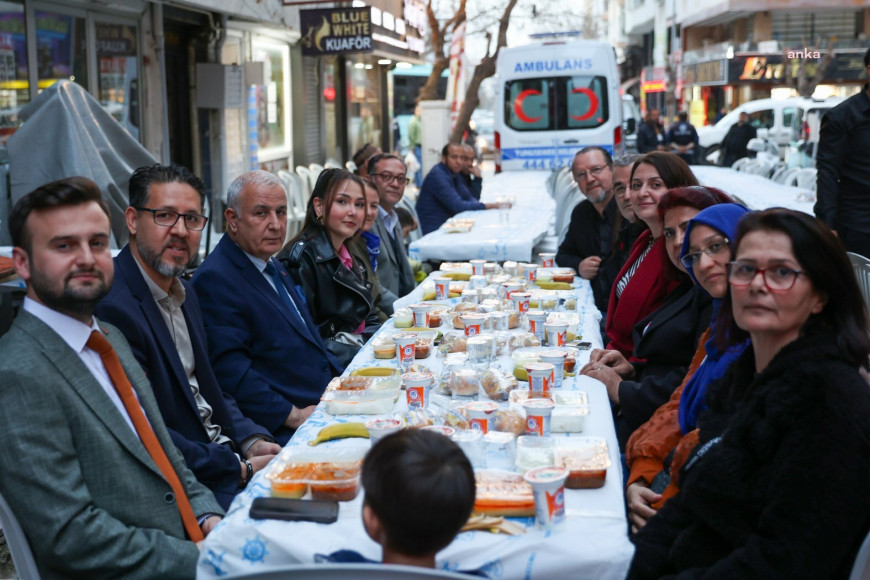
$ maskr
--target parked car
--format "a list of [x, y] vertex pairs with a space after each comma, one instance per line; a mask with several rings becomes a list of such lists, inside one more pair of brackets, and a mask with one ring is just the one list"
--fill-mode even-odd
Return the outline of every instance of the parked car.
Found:
[[785, 154], [785, 147], [795, 140], [793, 127], [796, 118], [805, 119], [809, 110], [817, 111], [832, 107], [840, 103], [844, 99], [835, 97], [823, 100], [818, 100], [802, 97], [794, 97], [786, 99], [762, 99], [746, 102], [731, 111], [716, 124], [697, 128], [699, 139], [699, 145], [702, 149], [704, 158], [714, 164], [718, 158], [718, 153], [721, 143], [731, 126], [737, 123], [740, 113], [745, 112], [749, 115], [749, 122], [758, 129], [767, 129], [769, 140], [777, 145], [781, 156]]

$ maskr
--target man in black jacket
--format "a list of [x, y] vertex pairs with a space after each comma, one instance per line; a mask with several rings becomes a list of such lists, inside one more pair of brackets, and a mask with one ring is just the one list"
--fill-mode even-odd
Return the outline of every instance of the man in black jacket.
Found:
[[720, 165], [727, 167], [732, 165], [739, 159], [747, 157], [748, 153], [747, 149], [747, 145], [750, 139], [755, 138], [757, 134], [756, 129], [749, 122], [749, 115], [745, 112], [741, 112], [737, 124], [732, 125], [722, 142], [720, 157]]
[[[830, 110], [822, 117], [817, 158], [817, 201], [814, 208], [815, 215], [837, 232], [840, 239], [849, 251], [870, 257], [870, 203], [866, 194], [870, 189], [870, 167], [867, 163], [867, 157], [870, 150], [870, 84], [864, 84], [862, 91]], [[870, 78], [870, 48], [864, 55], [865, 67]]]
[[665, 135], [664, 127], [660, 121], [660, 111], [657, 109], [651, 109], [648, 113], [647, 117], [641, 124], [638, 130], [637, 147], [639, 153], [645, 153], [658, 150], [666, 150]]

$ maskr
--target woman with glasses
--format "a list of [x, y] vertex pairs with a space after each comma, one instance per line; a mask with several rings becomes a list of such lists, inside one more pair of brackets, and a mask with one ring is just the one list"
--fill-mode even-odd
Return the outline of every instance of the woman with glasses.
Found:
[[626, 463], [630, 470], [627, 482], [626, 501], [632, 530], [637, 532], [677, 490], [676, 481], [669, 476], [677, 471], [688, 450], [692, 449], [697, 441], [696, 418], [702, 408], [707, 385], [722, 376], [729, 365], [748, 346], [746, 341], [725, 349], [718, 348], [711, 337], [716, 331], [716, 315], [728, 290], [727, 265], [731, 257], [730, 240], [734, 238], [738, 222], [749, 211], [742, 206], [730, 203], [712, 206], [702, 211], [688, 222], [681, 250], [681, 262], [701, 290], [713, 297], [713, 325], [704, 331], [688, 370], [668, 401], [656, 410], [652, 417], [632, 434], [626, 446]]
[[697, 417], [698, 443], [679, 473], [680, 490], [635, 536], [636, 551], [628, 578], [657, 578], [667, 575], [731, 578], [847, 578], [856, 553], [870, 525], [870, 389], [858, 370], [867, 367], [870, 342], [867, 332], [868, 317], [852, 269], [841, 243], [823, 223], [806, 214], [779, 208], [747, 215], [738, 225], [732, 262], [728, 266], [729, 295], [725, 299], [718, 317], [717, 341], [722, 349], [750, 338], [751, 345], [706, 392], [706, 409]]
[[366, 200], [363, 183], [358, 177], [342, 169], [332, 168], [322, 172], [316, 183], [307, 207], [306, 217], [301, 232], [276, 256], [284, 263], [297, 285], [301, 287], [313, 318], [330, 351], [346, 366], [364, 343], [380, 326], [371, 292], [371, 284], [362, 265], [354, 264], [347, 245], [363, 224], [366, 217]]
[[708, 326], [712, 312], [712, 299], [709, 293], [694, 284], [680, 260], [680, 256], [685, 230], [689, 221], [705, 208], [731, 202], [730, 198], [718, 189], [699, 186], [673, 188], [661, 198], [657, 208], [662, 218], [665, 256], [661, 265], [662, 276], [679, 283], [665, 299], [662, 306], [638, 322], [634, 329], [633, 363], [616, 350], [596, 350], [591, 354], [589, 362], [580, 372], [605, 383], [612, 404], [619, 411], [616, 427], [620, 448], [624, 449], [630, 435], [651, 417], [656, 410], [665, 403], [681, 382], [696, 350], [700, 336]]
[[629, 184], [631, 204], [638, 218], [646, 224], [649, 229], [638, 237], [625, 264], [617, 276], [611, 292], [606, 314], [605, 329], [608, 350], [617, 350], [630, 360], [634, 360], [634, 328], [636, 324], [660, 307], [666, 297], [679, 285], [680, 281], [663, 275], [667, 260], [662, 218], [658, 211], [658, 203], [669, 189], [699, 184], [686, 163], [676, 155], [668, 152], [651, 152], [639, 159], [633, 167]]

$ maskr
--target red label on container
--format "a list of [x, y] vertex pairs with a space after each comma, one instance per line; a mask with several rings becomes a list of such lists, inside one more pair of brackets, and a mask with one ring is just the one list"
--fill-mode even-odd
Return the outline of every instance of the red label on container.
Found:
[[414, 343], [401, 347], [401, 361], [405, 362], [414, 360], [415, 356], [415, 345]]
[[465, 336], [471, 336], [476, 335], [480, 333], [480, 324], [478, 323], [476, 324], [472, 324], [466, 325], [465, 330]]
[[548, 268], [554, 266], [554, 259], [550, 258], [546, 258], [548, 259], [542, 259], [542, 267]]
[[425, 406], [425, 399], [426, 387], [420, 386], [415, 386], [411, 387], [406, 387], [406, 393], [407, 403], [409, 407], [416, 407]]
[[448, 298], [449, 290], [447, 284], [439, 284], [441, 283], [435, 285], [436, 295], [436, 300], [443, 300]]
[[533, 435], [544, 436], [544, 422], [542, 416], [528, 415], [526, 421], [526, 427], [527, 433]]
[[469, 421], [470, 429], [480, 431], [484, 434], [488, 433], [488, 419], [484, 418], [474, 418]]
[[553, 523], [558, 523], [564, 518], [564, 488], [560, 487], [554, 494], [544, 491], [547, 502], [547, 506], [549, 518]]
[[528, 299], [518, 300], [518, 311], [521, 313], [527, 312], [529, 309], [529, 301]]

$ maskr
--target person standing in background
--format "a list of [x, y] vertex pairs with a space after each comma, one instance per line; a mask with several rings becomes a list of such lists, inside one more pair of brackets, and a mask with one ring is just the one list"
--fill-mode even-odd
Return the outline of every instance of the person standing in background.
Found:
[[419, 167], [418, 171], [414, 174], [414, 182], [418, 190], [421, 186], [423, 173], [422, 166], [422, 138], [421, 115], [421, 106], [417, 104], [408, 125], [408, 136], [409, 146], [415, 157], [418, 163]]
[[638, 153], [645, 153], [658, 150], [663, 151], [667, 150], [664, 127], [660, 120], [660, 111], [657, 109], [651, 109], [648, 113], [646, 118], [641, 124], [638, 130], [637, 145]]
[[667, 134], [667, 142], [675, 153], [690, 165], [694, 164], [699, 138], [696, 129], [688, 120], [688, 115], [684, 110], [678, 113], [678, 122], [671, 126]]
[[732, 125], [722, 142], [720, 157], [720, 165], [726, 167], [731, 167], [737, 160], [748, 156], [747, 144], [751, 139], [756, 137], [757, 133], [756, 128], [749, 123], [749, 115], [745, 112], [741, 112], [739, 115], [738, 123]]

